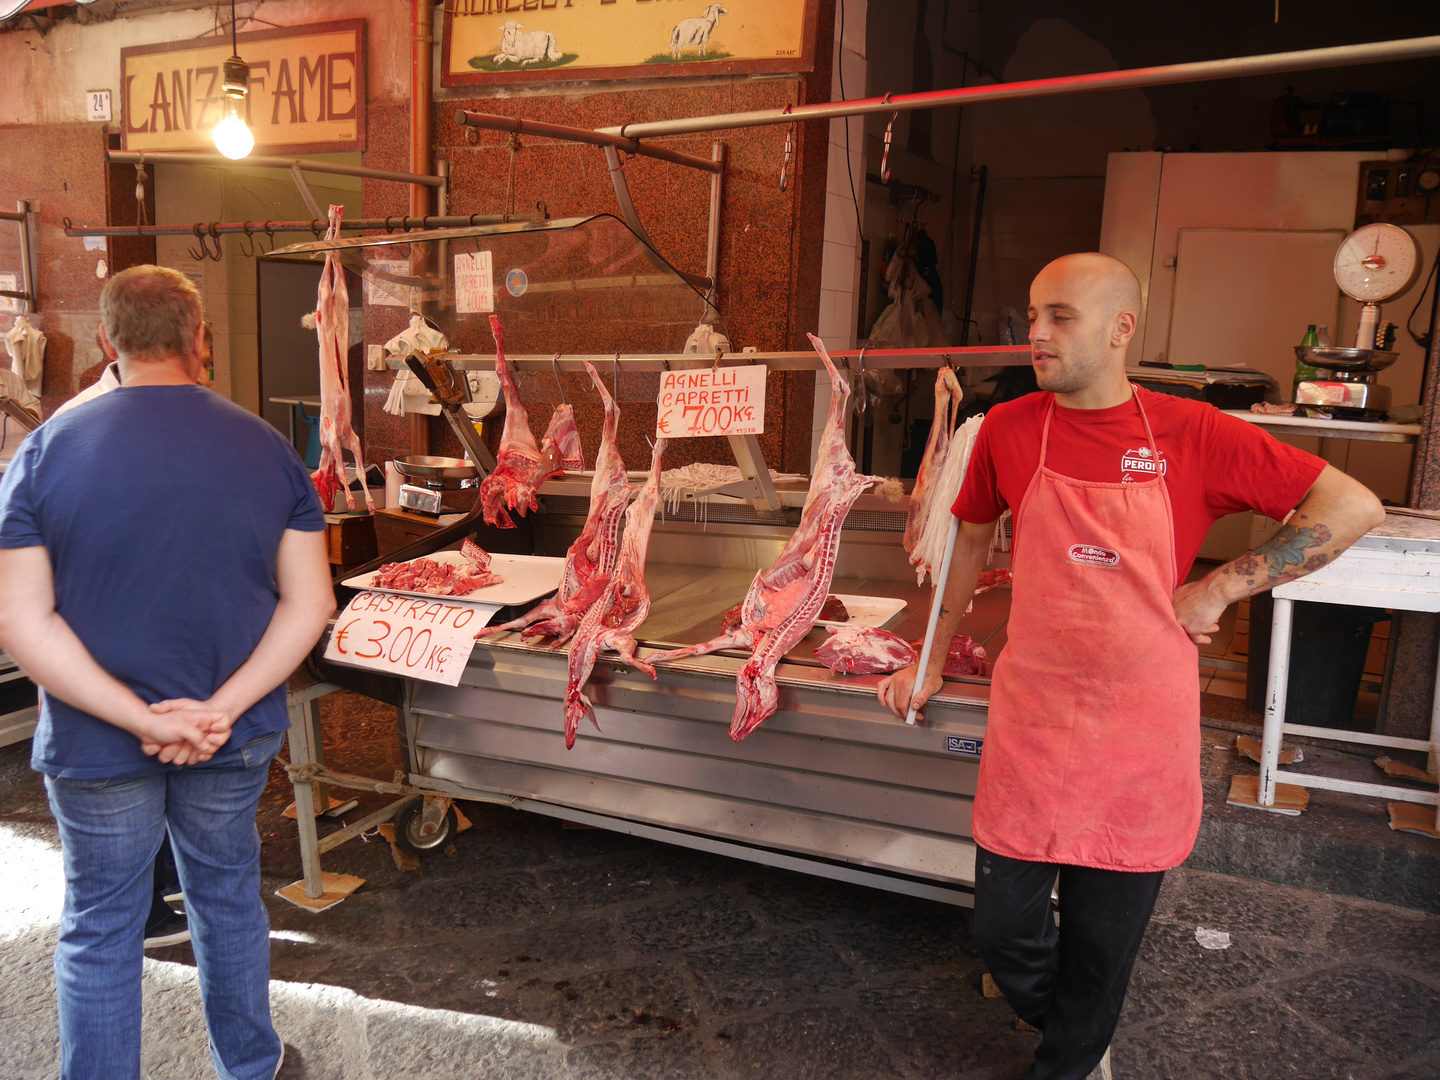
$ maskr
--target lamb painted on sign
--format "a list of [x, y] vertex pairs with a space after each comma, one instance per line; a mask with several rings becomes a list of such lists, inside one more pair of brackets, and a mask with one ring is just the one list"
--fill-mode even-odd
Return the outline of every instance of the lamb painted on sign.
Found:
[[700, 57], [704, 57], [708, 43], [721, 15], [728, 14], [728, 9], [719, 4], [710, 4], [700, 17], [683, 19], [674, 27], [670, 43], [670, 51], [673, 58], [678, 60], [685, 49], [697, 49]]
[[537, 31], [521, 34], [523, 25], [512, 19], [503, 23], [500, 50], [493, 58], [494, 63], [514, 62], [524, 66], [541, 60], [560, 61], [562, 57], [554, 34], [546, 31]]

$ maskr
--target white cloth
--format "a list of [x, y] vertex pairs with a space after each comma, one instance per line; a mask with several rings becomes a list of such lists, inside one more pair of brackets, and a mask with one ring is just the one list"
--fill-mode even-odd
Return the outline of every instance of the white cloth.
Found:
[[11, 358], [11, 370], [21, 377], [30, 392], [38, 395], [41, 391], [44, 354], [47, 340], [44, 334], [23, 315], [17, 317], [13, 326], [5, 335], [6, 348]]
[[[408, 412], [422, 412], [434, 415], [441, 411], [438, 405], [428, 407], [429, 392], [407, 367], [402, 366], [397, 372], [383, 409], [393, 416], [403, 416]], [[431, 325], [419, 314], [412, 314], [408, 327], [385, 343], [384, 348], [388, 356], [406, 358], [416, 351], [425, 352], [437, 349], [448, 349], [448, 340], [445, 335]], [[422, 398], [419, 402], [412, 400], [407, 409], [406, 396], [413, 398]]]
[[52, 418], [112, 390], [121, 385], [118, 361], [112, 361], [106, 367], [99, 380], [86, 389], [81, 391], [58, 407], [51, 415]]

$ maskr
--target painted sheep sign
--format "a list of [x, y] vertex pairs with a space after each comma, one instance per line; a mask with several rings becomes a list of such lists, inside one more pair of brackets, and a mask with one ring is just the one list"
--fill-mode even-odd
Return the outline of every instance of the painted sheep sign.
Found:
[[697, 0], [452, 0], [445, 13], [443, 83], [448, 86], [479, 85], [520, 81], [574, 81], [808, 70], [812, 66], [816, 0], [725, 0], [720, 4]]

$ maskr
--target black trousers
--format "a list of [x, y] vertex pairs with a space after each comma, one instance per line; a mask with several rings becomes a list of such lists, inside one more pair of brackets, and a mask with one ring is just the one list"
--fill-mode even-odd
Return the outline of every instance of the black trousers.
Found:
[[[1163, 878], [1163, 872], [1137, 873], [1022, 861], [995, 854], [977, 846], [974, 935], [980, 957], [1017, 1015], [1043, 1032], [1033, 1063], [1024, 1074], [1024, 1080], [1084, 1080], [1101, 1059], [1116, 1029], [1132, 969]], [[1057, 930], [1051, 911], [1050, 896], [1058, 878], [1061, 924]]]

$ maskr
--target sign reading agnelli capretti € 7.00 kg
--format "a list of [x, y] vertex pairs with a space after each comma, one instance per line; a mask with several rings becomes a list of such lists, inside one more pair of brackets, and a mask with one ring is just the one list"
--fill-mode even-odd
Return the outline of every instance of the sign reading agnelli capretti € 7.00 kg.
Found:
[[[255, 152], [320, 152], [365, 150], [365, 20], [348, 20], [238, 34], [238, 52], [251, 69], [245, 119], [255, 137]], [[213, 128], [223, 116], [222, 65], [234, 52], [229, 36], [122, 48], [120, 97], [124, 146], [129, 151], [214, 150]]]

